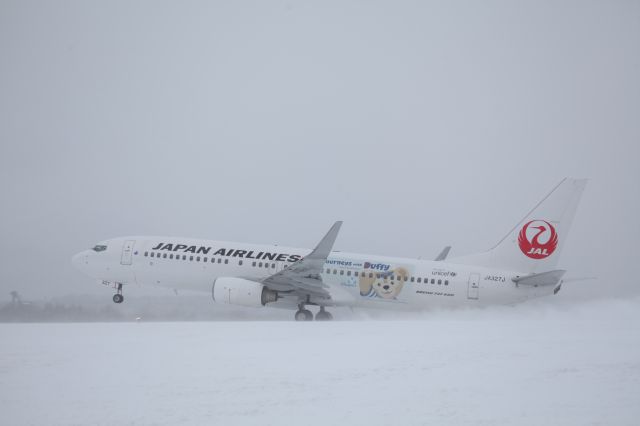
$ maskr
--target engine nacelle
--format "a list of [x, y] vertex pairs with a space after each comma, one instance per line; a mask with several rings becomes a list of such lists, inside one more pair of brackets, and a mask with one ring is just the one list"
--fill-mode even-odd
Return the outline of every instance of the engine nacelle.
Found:
[[277, 292], [269, 289], [260, 283], [253, 281], [239, 278], [229, 277], [220, 277], [215, 280], [212, 287], [212, 295], [214, 302], [251, 307], [262, 307], [268, 303], [277, 301]]

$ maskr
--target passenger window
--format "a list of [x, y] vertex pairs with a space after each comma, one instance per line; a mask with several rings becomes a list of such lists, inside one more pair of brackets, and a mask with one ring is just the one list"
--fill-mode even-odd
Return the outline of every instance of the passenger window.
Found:
[[333, 271], [333, 274], [337, 274], [337, 270], [335, 268]]
[[254, 262], [256, 261], [252, 262], [252, 267], [255, 267], [256, 266], [256, 262]]
[[155, 257], [155, 253], [153, 252], [151, 252], [150, 257]]
[[275, 263], [272, 263], [271, 267], [273, 268], [271, 269], [275, 269], [276, 265]]
[[414, 280], [416, 279], [412, 276], [410, 280], [412, 282], [416, 281]]
[[259, 262], [258, 266], [259, 264], [259, 268], [260, 267], [264, 266], [262, 264], [262, 262]]
[[217, 263], [221, 263], [222, 261], [222, 260], [220, 257], [217, 261]]
[[435, 284], [435, 279], [431, 279], [431, 284]]
[[442, 284], [442, 280], [439, 279], [437, 283], [439, 284], [437, 285], [441, 285]]
[[344, 275], [344, 270], [340, 270], [340, 275]]
[[173, 259], [173, 254], [170, 254], [169, 257], [171, 259]]
[[208, 262], [208, 258], [207, 257], [203, 257], [203, 262]]
[[422, 278], [420, 277], [417, 278], [417, 283], [421, 283]]
[[239, 260], [239, 265], [242, 266], [243, 262], [242, 260]]
[[148, 257], [148, 252], [145, 252], [144, 255], [146, 257]]
[[227, 264], [228, 264], [228, 259], [225, 259], [224, 263]]
[[355, 271], [354, 274], [355, 277], [358, 277], [359, 273], [358, 271]]
[[330, 274], [330, 269], [326, 269], [326, 273], [329, 274]]
[[408, 280], [408, 276], [405, 276], [403, 277], [405, 282], [409, 281]]
[[197, 260], [199, 262], [200, 260], [200, 256], [197, 256], [196, 258], [196, 262]]
[[369, 273], [369, 278], [373, 278], [373, 273]]
[[182, 260], [186, 260], [187, 259], [186, 255], [183, 255], [182, 258]]
[[351, 271], [347, 271], [347, 276], [351, 276]]
[[449, 283], [448, 279], [447, 281], [446, 279], [444, 282], [444, 285], [448, 285]]
[[163, 258], [167, 258], [167, 254], [165, 252], [163, 255]]

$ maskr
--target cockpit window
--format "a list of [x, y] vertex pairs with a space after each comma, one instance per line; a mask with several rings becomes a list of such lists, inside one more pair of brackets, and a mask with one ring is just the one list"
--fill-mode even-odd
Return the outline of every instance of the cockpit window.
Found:
[[99, 252], [105, 251], [107, 248], [107, 246], [105, 245], [96, 245], [93, 249], [94, 251]]

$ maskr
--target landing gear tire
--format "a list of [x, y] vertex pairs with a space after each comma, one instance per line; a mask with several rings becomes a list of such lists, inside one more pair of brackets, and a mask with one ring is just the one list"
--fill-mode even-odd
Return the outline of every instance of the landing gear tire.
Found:
[[324, 310], [324, 307], [321, 307], [319, 312], [316, 314], [315, 319], [317, 321], [329, 321], [333, 319], [333, 317], [331, 313]]
[[303, 309], [299, 309], [295, 314], [295, 320], [298, 321], [312, 321], [313, 319], [313, 315], [309, 310]]
[[122, 294], [122, 287], [123, 287], [122, 283], [117, 283], [117, 284], [116, 288], [117, 292], [113, 297], [113, 299], [114, 303], [119, 304], [123, 302], [124, 298]]

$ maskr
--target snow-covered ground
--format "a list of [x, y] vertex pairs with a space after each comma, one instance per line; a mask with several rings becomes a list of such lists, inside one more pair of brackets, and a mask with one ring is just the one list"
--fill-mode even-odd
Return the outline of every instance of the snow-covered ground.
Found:
[[200, 425], [267, 424], [326, 425], [502, 424], [555, 425], [637, 425], [640, 421], [640, 300], [587, 302], [567, 307], [536, 304], [480, 310], [431, 313], [401, 320], [335, 321], [330, 323], [256, 322], [113, 323], [73, 324], [0, 324], [0, 423], [4, 425]]

